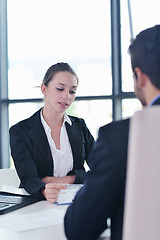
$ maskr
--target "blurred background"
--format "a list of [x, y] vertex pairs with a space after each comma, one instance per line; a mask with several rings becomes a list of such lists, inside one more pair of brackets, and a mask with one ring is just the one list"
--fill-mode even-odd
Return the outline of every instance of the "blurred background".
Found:
[[13, 165], [10, 155], [8, 130], [10, 126], [21, 120], [30, 116], [41, 107], [43, 106], [43, 97], [41, 93], [40, 86], [44, 75], [47, 69], [53, 64], [60, 62], [68, 62], [76, 72], [79, 78], [79, 85], [76, 100], [66, 113], [76, 116], [84, 118], [88, 127], [96, 140], [99, 127], [112, 121], [132, 116], [134, 112], [141, 109], [141, 104], [135, 97], [133, 91], [133, 82], [128, 49], [131, 39], [144, 29], [160, 23], [159, 6], [159, 0], [129, 0], [38, 0], [0, 0], [0, 7], [0, 105], [0, 168], [12, 167]]

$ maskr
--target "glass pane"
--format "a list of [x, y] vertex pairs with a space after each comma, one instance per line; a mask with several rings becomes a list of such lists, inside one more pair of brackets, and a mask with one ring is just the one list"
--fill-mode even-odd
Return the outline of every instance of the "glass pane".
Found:
[[[159, 4], [159, 0], [145, 1], [147, 0], [130, 0], [132, 22], [133, 34], [134, 37], [141, 31], [156, 24], [160, 24]], [[130, 62], [130, 58], [128, 52], [128, 48], [130, 44], [130, 38], [131, 40], [129, 23], [128, 6], [128, 1], [121, 1], [121, 18], [122, 50], [122, 90], [125, 91], [133, 91], [134, 89], [132, 77], [132, 74]]]
[[46, 70], [53, 64], [61, 61], [69, 63], [78, 74], [80, 81], [78, 92], [80, 96], [89, 95], [102, 95], [111, 94], [112, 87], [111, 78], [110, 23], [110, 1], [102, 0], [76, 0], [27, 0], [8, 0], [8, 43], [9, 65], [9, 99], [34, 98], [43, 97], [37, 88], [41, 83]]
[[9, 104], [9, 127], [10, 127], [20, 121], [25, 119], [29, 117], [35, 112], [43, 106], [43, 102], [41, 103], [21, 103]]
[[139, 100], [137, 99], [124, 99], [126, 100], [122, 100], [122, 117], [124, 118], [128, 117], [133, 116], [133, 114], [137, 111], [141, 110], [142, 108], [142, 106]]
[[98, 133], [99, 127], [100, 127], [112, 121], [112, 101], [110, 100], [91, 100], [87, 101], [75, 101], [68, 110], [67, 113], [84, 119], [87, 125], [96, 140]]
[[[145, 29], [146, 28], [154, 26], [152, 25], [160, 24], [159, 4], [159, 0], [154, 0], [148, 1], [144, 0], [138, 1], [140, 0], [130, 0], [131, 4], [132, 15], [133, 27], [133, 32], [135, 36], [141, 31]], [[142, 10], [143, 8], [143, 12]]]

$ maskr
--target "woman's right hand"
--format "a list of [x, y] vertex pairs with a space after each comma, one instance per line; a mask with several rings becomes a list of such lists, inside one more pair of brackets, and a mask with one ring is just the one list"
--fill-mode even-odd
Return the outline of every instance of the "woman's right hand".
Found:
[[45, 185], [45, 189], [41, 191], [43, 192], [42, 193], [48, 202], [53, 203], [57, 201], [58, 196], [61, 189], [65, 189], [65, 185], [64, 184], [56, 183], [48, 183]]

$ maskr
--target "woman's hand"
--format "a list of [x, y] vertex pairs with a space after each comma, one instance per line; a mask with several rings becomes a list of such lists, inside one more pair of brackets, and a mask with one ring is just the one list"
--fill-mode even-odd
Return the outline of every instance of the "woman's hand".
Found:
[[58, 196], [61, 189], [65, 189], [65, 185], [58, 183], [48, 183], [45, 185], [45, 189], [42, 192], [42, 193], [48, 202], [53, 203], [57, 201]]
[[43, 182], [47, 184], [48, 183], [60, 183], [64, 184], [62, 183], [67, 184], [73, 184], [75, 180], [75, 175], [68, 175], [70, 176], [60, 177], [51, 177], [47, 176], [42, 179]]

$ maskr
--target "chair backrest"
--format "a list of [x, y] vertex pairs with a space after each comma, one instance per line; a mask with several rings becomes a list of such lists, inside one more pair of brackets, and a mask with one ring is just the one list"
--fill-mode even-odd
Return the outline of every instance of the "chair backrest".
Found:
[[136, 112], [131, 121], [129, 137], [128, 159], [127, 174], [126, 189], [125, 204], [124, 221], [123, 236], [123, 240], [152, 240], [150, 239], [159, 240], [160, 238], [160, 106], [154, 106], [149, 108], [147, 107], [140, 112]]
[[3, 188], [9, 187], [18, 188], [20, 183], [20, 180], [15, 169], [13, 168], [9, 169], [10, 168], [6, 169], [0, 169], [0, 189], [5, 189]]

